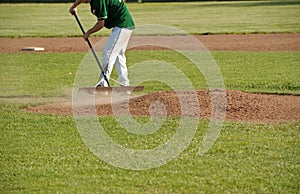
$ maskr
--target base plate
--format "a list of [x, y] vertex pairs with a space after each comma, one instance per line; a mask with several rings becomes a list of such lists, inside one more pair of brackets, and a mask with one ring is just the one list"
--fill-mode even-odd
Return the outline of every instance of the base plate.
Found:
[[42, 47], [25, 47], [20, 50], [24, 51], [42, 51], [46, 50]]

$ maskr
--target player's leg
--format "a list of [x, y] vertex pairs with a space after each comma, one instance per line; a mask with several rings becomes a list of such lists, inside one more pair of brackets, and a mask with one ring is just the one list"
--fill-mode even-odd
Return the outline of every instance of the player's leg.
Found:
[[[115, 46], [119, 35], [119, 32], [118, 31], [114, 31], [114, 28], [104, 48], [103, 55], [102, 64], [102, 68], [108, 80], [110, 79], [110, 75], [114, 64], [114, 62], [117, 56], [115, 50], [116, 52], [116, 50]], [[98, 86], [103, 86], [107, 87], [108, 85], [104, 79], [103, 75], [101, 73], [100, 77], [100, 81], [95, 85]]]
[[[122, 30], [122, 28], [115, 27], [112, 31], [112, 33], [104, 49], [103, 54], [103, 68], [104, 72], [109, 80], [112, 70], [118, 56], [123, 49], [125, 43], [125, 49], [126, 49], [130, 35], [127, 31]], [[107, 84], [104, 80], [103, 76], [101, 74], [99, 83], [97, 84], [102, 84], [103, 86], [107, 86]]]
[[118, 80], [120, 83], [120, 85], [125, 86], [129, 86], [128, 72], [126, 64], [126, 61], [125, 52], [121, 52], [119, 56], [117, 57], [115, 65], [116, 67], [116, 71], [118, 75]]
[[126, 62], [126, 58], [125, 53], [131, 34], [132, 30], [131, 30], [124, 28], [122, 30], [122, 38], [124, 41], [119, 54], [117, 58], [115, 63], [116, 69], [118, 76], [119, 81], [122, 86], [129, 86], [128, 72]]

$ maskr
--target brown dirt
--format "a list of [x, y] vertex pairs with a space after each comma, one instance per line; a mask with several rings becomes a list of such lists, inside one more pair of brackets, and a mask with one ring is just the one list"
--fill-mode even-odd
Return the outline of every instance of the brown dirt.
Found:
[[[107, 99], [107, 97], [96, 96], [97, 100], [95, 107], [91, 106], [84, 106], [72, 110], [72, 103], [70, 102], [52, 103], [34, 107], [27, 108], [26, 111], [40, 113], [49, 114], [72, 115], [74, 110], [74, 114], [87, 115], [92, 114], [95, 108], [98, 116], [127, 115], [125, 111], [129, 108], [131, 116], [143, 116], [156, 115], [163, 116], [160, 108], [159, 107], [162, 103], [166, 108], [167, 116], [188, 116], [193, 117], [198, 116], [201, 118], [207, 119], [211, 118], [212, 107], [211, 103], [210, 92], [201, 90], [196, 91], [198, 102], [190, 101], [189, 97], [191, 92], [187, 91], [177, 92], [159, 92], [136, 97], [130, 97], [129, 102], [120, 100], [114, 104], [120, 112], [116, 113], [112, 108], [112, 104]], [[267, 95], [247, 93], [239, 91], [234, 91], [228, 90], [226, 92], [227, 104], [225, 110], [223, 106], [216, 106], [219, 113], [223, 113], [226, 110], [226, 120], [240, 121], [260, 123], [274, 123], [300, 120], [300, 96], [284, 95]], [[193, 106], [198, 106], [201, 112], [194, 112], [182, 113], [180, 102], [187, 103], [190, 110], [195, 110]], [[152, 106], [154, 105], [158, 103], [158, 106]], [[217, 116], [213, 118], [219, 118]]]
[[[222, 106], [218, 108], [222, 111], [226, 110], [226, 120], [253, 122], [259, 123], [296, 121], [300, 121], [300, 96], [284, 95], [276, 95], [252, 94], [239, 91], [229, 91], [227, 93], [227, 102], [226, 109]], [[216, 35], [194, 36], [203, 43], [208, 50], [213, 51], [300, 51], [300, 34], [253, 34], [249, 35]], [[89, 50], [80, 37], [71, 38], [0, 38], [0, 52], [21, 52], [20, 48], [31, 46], [44, 47], [46, 52], [86, 52]], [[150, 105], [154, 102], [161, 102], [165, 104], [168, 116], [181, 116], [181, 110], [177, 95], [183, 99], [188, 98], [190, 92], [181, 92], [180, 94], [172, 92], [160, 92], [141, 96], [129, 98], [129, 108], [131, 115], [150, 115], [149, 110], [154, 108]], [[72, 109], [71, 102], [45, 104], [40, 106], [26, 108], [26, 111], [49, 114], [55, 114], [72, 115]], [[199, 116], [202, 118], [211, 118], [211, 101], [209, 91], [197, 91], [198, 102], [200, 107], [200, 113], [192, 113], [183, 116]], [[113, 115], [112, 106], [109, 99], [101, 97], [97, 97], [96, 111], [98, 115], [103, 116]], [[150, 42], [153, 40], [158, 41], [167, 39], [163, 37], [132, 37], [133, 44], [143, 38]], [[94, 43], [100, 41], [101, 37], [94, 37], [90, 40]], [[159, 47], [147, 47], [145, 48], [133, 48], [136, 49], [163, 49]], [[127, 103], [121, 102], [116, 102], [126, 108]], [[160, 113], [160, 111], [150, 110], [153, 115]], [[86, 113], [88, 114], [90, 110], [87, 108]], [[195, 102], [188, 102], [193, 104]]]
[[[245, 35], [215, 35], [193, 36], [196, 38], [210, 51], [300, 51], [300, 34], [247, 34]], [[38, 47], [44, 47], [46, 52], [85, 52], [89, 51], [88, 45], [84, 43], [82, 37], [69, 37], [65, 38], [0, 38], [0, 52], [20, 52], [23, 47], [35, 46]], [[134, 45], [142, 39], [146, 40], [147, 42], [164, 40], [171, 37], [157, 36], [145, 36], [141, 37], [139, 36], [137, 37], [132, 37], [131, 42]], [[92, 37], [90, 42], [95, 43], [102, 39], [101, 37]], [[154, 47], [148, 47], [148, 49], [161, 49]], [[174, 42], [174, 44], [178, 44], [178, 42]]]

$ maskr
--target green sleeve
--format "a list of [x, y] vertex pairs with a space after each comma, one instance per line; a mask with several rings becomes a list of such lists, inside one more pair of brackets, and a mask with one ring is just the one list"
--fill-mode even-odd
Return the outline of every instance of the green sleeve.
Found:
[[106, 0], [98, 0], [99, 4], [97, 10], [96, 8], [96, 12], [95, 16], [96, 15], [98, 20], [101, 20], [105, 19], [103, 20], [107, 19], [107, 11]]

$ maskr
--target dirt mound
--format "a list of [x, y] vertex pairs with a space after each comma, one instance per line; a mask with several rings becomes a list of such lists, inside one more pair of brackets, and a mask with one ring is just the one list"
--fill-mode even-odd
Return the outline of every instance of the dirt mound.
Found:
[[[126, 112], [132, 116], [140, 116], [159, 115], [164, 113], [168, 116], [189, 116], [193, 117], [198, 116], [204, 119], [211, 119], [212, 107], [211, 93], [206, 90], [200, 90], [195, 92], [196, 96], [195, 101], [191, 98], [190, 98], [192, 91], [175, 92], [171, 91], [154, 93], [136, 97], [132, 97], [127, 101], [119, 101], [115, 103], [111, 103], [107, 101], [107, 97], [96, 96], [97, 100], [96, 101], [95, 107], [86, 107], [80, 110], [80, 114], [91, 114], [95, 109], [98, 116], [111, 116], [121, 114], [126, 114]], [[300, 120], [300, 96], [286, 95], [255, 94], [228, 90], [226, 93], [226, 105], [216, 106], [220, 113], [226, 112], [226, 120], [240, 121], [260, 123], [268, 123], [294, 121]], [[73, 114], [72, 102], [64, 102], [62, 103], [55, 103], [32, 107], [27, 108], [26, 111], [38, 113], [50, 114], [71, 115]], [[186, 104], [191, 111], [192, 112], [181, 112], [184, 108], [181, 104], [184, 100]], [[116, 114], [113, 108], [115, 105], [118, 110]], [[225, 93], [220, 92], [219, 97], [223, 95], [223, 97]], [[199, 112], [195, 112], [194, 110], [200, 110]]]

